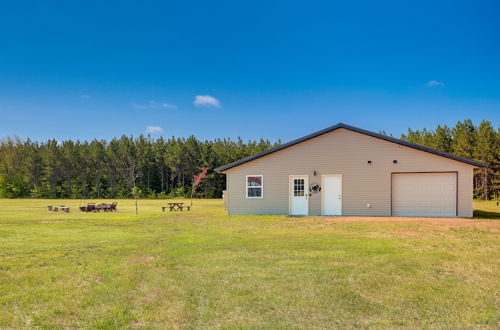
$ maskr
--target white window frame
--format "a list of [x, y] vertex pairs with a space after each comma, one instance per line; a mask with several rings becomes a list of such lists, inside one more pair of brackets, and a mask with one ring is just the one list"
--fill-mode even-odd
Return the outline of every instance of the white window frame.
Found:
[[[251, 199], [262, 199], [264, 194], [264, 184], [263, 175], [259, 174], [260, 175], [246, 175], [245, 180], [245, 194], [246, 198]], [[258, 187], [252, 186], [248, 186], [248, 178], [250, 177], [260, 177], [261, 179], [261, 196], [248, 196], [248, 189], [251, 188], [260, 188]]]

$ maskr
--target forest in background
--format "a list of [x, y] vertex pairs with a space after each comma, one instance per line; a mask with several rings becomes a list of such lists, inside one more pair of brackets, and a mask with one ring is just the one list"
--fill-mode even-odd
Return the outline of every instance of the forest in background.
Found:
[[[225, 176], [213, 171], [217, 167], [280, 145], [281, 141], [272, 142], [268, 140], [250, 141], [223, 139], [200, 141], [193, 136], [186, 138], [153, 139], [149, 136], [141, 136], [135, 138], [126, 136], [110, 140], [74, 141], [70, 140], [60, 141], [52, 139], [45, 142], [39, 142], [11, 137], [0, 140], [0, 198], [81, 198], [85, 199], [104, 198], [129, 198], [135, 196], [143, 198], [157, 198], [186, 197], [191, 194], [193, 179], [204, 168], [208, 168], [207, 176], [194, 192], [195, 197], [220, 198], [225, 187]], [[489, 164], [487, 169], [474, 171], [474, 194], [476, 198], [487, 199], [498, 198], [500, 189], [500, 128], [495, 129], [489, 121], [482, 121], [477, 127], [468, 119], [459, 122], [453, 127], [439, 125], [434, 129], [408, 130], [407, 134], [402, 134], [401, 139], [457, 155]]]

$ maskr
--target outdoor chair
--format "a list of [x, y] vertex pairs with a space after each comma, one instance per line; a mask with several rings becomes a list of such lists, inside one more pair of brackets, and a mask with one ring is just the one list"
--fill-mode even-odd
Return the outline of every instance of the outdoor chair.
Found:
[[96, 211], [96, 205], [94, 203], [91, 203], [87, 204], [87, 212]]
[[110, 204], [106, 203], [103, 203], [99, 205], [99, 210], [103, 210], [105, 212], [111, 211], [111, 207]]
[[109, 203], [110, 211], [112, 211], [116, 212], [117, 210], [116, 205], [117, 207], [117, 202], [114, 202], [110, 204]]

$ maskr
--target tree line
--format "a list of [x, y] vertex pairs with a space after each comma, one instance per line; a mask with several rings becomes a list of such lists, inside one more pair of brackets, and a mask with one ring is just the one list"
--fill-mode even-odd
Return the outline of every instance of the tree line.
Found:
[[45, 142], [38, 142], [9, 137], [0, 141], [0, 197], [7, 198], [31, 197], [36, 198], [129, 198], [133, 195], [143, 198], [187, 197], [191, 194], [193, 178], [205, 168], [209, 169], [203, 180], [194, 193], [195, 197], [221, 197], [225, 186], [225, 176], [214, 171], [216, 167], [269, 149], [280, 144], [280, 140], [273, 144], [268, 140], [242, 142], [240, 138], [236, 141], [228, 139], [218, 139], [211, 141], [201, 141], [192, 136], [188, 138], [153, 139], [149, 136], [142, 135], [136, 138], [124, 136], [110, 140], [75, 141], [69, 140], [63, 141], [49, 140]]
[[[74, 141], [70, 140], [58, 141], [53, 139], [43, 142], [8, 137], [0, 141], [0, 198], [82, 198], [86, 199], [105, 198], [129, 198], [133, 195], [145, 198], [187, 197], [191, 194], [194, 175], [200, 173], [204, 168], [208, 168], [206, 176], [193, 194], [198, 197], [216, 198], [221, 196], [225, 186], [225, 176], [214, 171], [216, 167], [269, 149], [279, 145], [280, 141], [273, 142], [266, 140], [243, 142], [240, 137], [236, 142], [229, 139], [221, 139], [201, 141], [192, 136], [187, 138], [152, 139], [149, 135], [136, 137], [124, 136], [110, 140]], [[474, 171], [474, 197], [486, 199], [498, 198], [500, 187], [500, 129], [495, 129], [489, 121], [482, 121], [477, 127], [468, 119], [459, 122], [453, 127], [439, 125], [433, 130], [408, 130], [407, 134], [402, 134], [402, 139], [460, 156], [490, 164], [487, 169]]]

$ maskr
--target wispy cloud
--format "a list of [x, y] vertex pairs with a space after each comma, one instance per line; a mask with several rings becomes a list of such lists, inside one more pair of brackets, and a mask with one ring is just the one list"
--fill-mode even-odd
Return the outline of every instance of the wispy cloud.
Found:
[[444, 82], [439, 81], [435, 80], [431, 80], [427, 82], [426, 85], [428, 87], [444, 86]]
[[147, 134], [158, 134], [163, 132], [163, 128], [162, 128], [158, 126], [147, 126], [145, 132]]
[[84, 94], [79, 96], [82, 98], [85, 99], [90, 99], [91, 97], [91, 96], [87, 94]]
[[216, 98], [212, 96], [208, 95], [196, 95], [193, 104], [199, 107], [213, 107], [220, 108], [221, 106], [220, 101]]
[[132, 106], [136, 109], [152, 109], [159, 108], [172, 109], [176, 109], [177, 107], [176, 105], [168, 103], [158, 102], [157, 102], [153, 100], [145, 104], [132, 103]]

